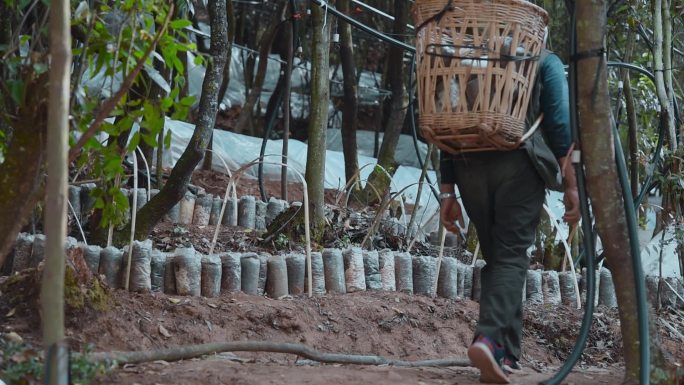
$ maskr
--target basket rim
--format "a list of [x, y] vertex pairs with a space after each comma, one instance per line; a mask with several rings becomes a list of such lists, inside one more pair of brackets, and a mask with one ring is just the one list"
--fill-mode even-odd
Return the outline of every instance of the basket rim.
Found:
[[[549, 17], [548, 12], [543, 8], [537, 5], [525, 0], [453, 0], [453, 4], [456, 5], [459, 3], [471, 3], [475, 4], [482, 5], [485, 1], [491, 3], [507, 4], [512, 5], [528, 8], [535, 13], [543, 17], [545, 22], [548, 23]], [[415, 0], [413, 5], [417, 7], [427, 3], [436, 3], [440, 4], [442, 3], [446, 4], [449, 0]]]

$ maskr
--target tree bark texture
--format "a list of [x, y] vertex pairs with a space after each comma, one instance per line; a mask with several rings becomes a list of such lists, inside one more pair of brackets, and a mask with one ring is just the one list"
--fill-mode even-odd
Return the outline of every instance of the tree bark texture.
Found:
[[[606, 60], [604, 55], [582, 59], [578, 63], [578, 92], [579, 124], [581, 132], [581, 144], [586, 168], [587, 186], [590, 196], [598, 230], [607, 260], [612, 270], [619, 307], [627, 383], [634, 384], [638, 383], [639, 369], [639, 343], [636, 293], [633, 282], [634, 274], [625, 209], [616, 167], [609, 95], [608, 90]], [[581, 0], [576, 3], [577, 21], [577, 52], [591, 52], [604, 48], [606, 29], [606, 1]]]
[[[351, 25], [347, 23], [340, 21], [339, 26], [341, 42], [340, 49], [340, 53], [343, 75], [343, 84], [344, 98], [342, 116], [342, 127], [341, 131], [343, 152], [345, 164], [345, 175], [347, 183], [351, 181], [358, 173], [359, 167], [357, 149], [357, 140], [356, 135], [358, 123], [357, 115], [358, 109], [358, 94], [356, 68], [354, 60], [354, 56]], [[350, 0], [338, 0], [338, 9], [343, 13], [348, 14], [350, 9]], [[353, 186], [352, 190], [357, 190]]]
[[11, 120], [12, 132], [11, 139], [7, 146], [4, 163], [0, 164], [0, 185], [4, 187], [0, 193], [0, 218], [6, 218], [0, 222], [0, 266], [2, 266], [18, 234], [41, 196], [42, 182], [42, 167], [45, 160], [46, 129], [47, 119], [47, 75], [37, 76], [33, 73], [26, 72], [24, 77], [25, 87], [24, 97], [17, 109], [12, 109], [12, 114], [16, 115], [16, 119]]
[[259, 44], [259, 61], [257, 67], [257, 72], [253, 83], [249, 89], [249, 92], [236, 123], [235, 131], [238, 133], [247, 133], [250, 135], [256, 135], [252, 118], [254, 108], [258, 105], [266, 73], [268, 61], [268, 56], [277, 33], [282, 26], [282, 21], [285, 17], [286, 1], [281, 1], [276, 12], [271, 21], [268, 29], [263, 35]]
[[[208, 2], [211, 30], [210, 56], [202, 87], [197, 123], [193, 134], [188, 145], [171, 172], [167, 182], [157, 195], [148, 202], [137, 214], [137, 227], [135, 231], [135, 239], [145, 239], [157, 223], [184, 195], [187, 189], [192, 173], [204, 156], [214, 128], [218, 104], [219, 87], [223, 78], [223, 71], [226, 64], [226, 53], [228, 49], [226, 10], [226, 0], [218, 0]], [[117, 235], [117, 244], [125, 240], [126, 234], [130, 233], [129, 226]]]
[[70, 2], [66, 0], [57, 0], [50, 3], [49, 25], [50, 51], [48, 125], [47, 136], [48, 140], [47, 157], [48, 162], [45, 230], [46, 238], [46, 256], [40, 297], [43, 325], [43, 342], [46, 349], [46, 367], [45, 376], [46, 384], [59, 385], [68, 383], [68, 366], [64, 367], [65, 358], [58, 353], [64, 350], [55, 350], [56, 346], [64, 341], [64, 291], [65, 257], [64, 246], [67, 234], [68, 141], [69, 126], [71, 50], [70, 15]]
[[308, 193], [311, 208], [313, 233], [317, 234], [324, 224], [324, 192], [326, 145], [326, 135], [328, 118], [329, 92], [329, 48], [330, 20], [324, 24], [324, 10], [320, 7], [312, 6], [313, 30], [311, 92], [311, 104], [308, 129], [308, 143], [306, 169], [306, 177]]
[[[405, 98], [404, 69], [403, 61], [404, 51], [399, 47], [392, 45], [388, 52], [388, 67], [387, 72], [391, 91], [389, 115], [385, 124], [383, 137], [378, 156], [378, 164], [392, 176], [396, 170], [395, 153], [406, 114]], [[399, 41], [404, 41], [403, 36], [406, 32], [406, 26], [409, 21], [409, 3], [401, 0], [394, 0], [394, 12], [395, 20], [393, 26], [393, 33]], [[369, 177], [367, 184], [371, 185], [383, 195], [388, 192], [391, 180], [383, 171], [376, 168]], [[365, 193], [366, 199], [370, 202], [377, 200], [376, 194], [370, 186], [366, 186]]]
[[291, 110], [290, 102], [291, 100], [291, 84], [293, 68], [294, 54], [294, 38], [296, 27], [294, 20], [294, 8], [290, 9], [291, 20], [286, 25], [287, 30], [285, 56], [286, 63], [285, 68], [285, 80], [283, 100], [283, 133], [281, 159], [281, 199], [288, 201], [288, 188], [287, 184], [288, 178], [288, 172], [289, 138], [290, 132]]

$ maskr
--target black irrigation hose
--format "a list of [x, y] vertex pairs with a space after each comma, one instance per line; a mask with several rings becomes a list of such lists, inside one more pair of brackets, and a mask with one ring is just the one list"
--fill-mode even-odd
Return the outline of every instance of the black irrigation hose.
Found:
[[[322, 7], [327, 12], [329, 12], [353, 26], [383, 41], [397, 46], [403, 49], [412, 55], [411, 66], [409, 73], [409, 112], [411, 116], [410, 120], [413, 137], [414, 146], [420, 167], [423, 168], [423, 162], [420, 156], [417, 137], [417, 130], [415, 120], [413, 97], [411, 90], [412, 75], [415, 70], [415, 55], [416, 51], [414, 47], [380, 32], [342, 13], [333, 7], [329, 6], [325, 1], [319, 0], [310, 0], [314, 3]], [[437, 199], [437, 194], [433, 188], [431, 190]], [[429, 177], [426, 176], [428, 183], [432, 183]]]
[[264, 133], [260, 150], [259, 162], [258, 167], [258, 182], [260, 194], [262, 201], [267, 202], [268, 200], [264, 186], [263, 173], [264, 159], [266, 147], [274, 124], [278, 109], [281, 107], [282, 103], [283, 95], [285, 91], [284, 89], [283, 91], [278, 93], [277, 97], [276, 106], [268, 122]]
[[[646, 194], [651, 191], [654, 185], [651, 183], [657, 164], [660, 160], [660, 153], [664, 144], [665, 130], [664, 118], [662, 115], [659, 124], [659, 128], [658, 139], [654, 153], [650, 163], [649, 164], [652, 171], [647, 174], [647, 176], [637, 197], [634, 197], [634, 202], [633, 204], [636, 208], [640, 206]], [[649, 71], [641, 67], [631, 64], [611, 61], [607, 63], [609, 67], [613, 67], [624, 68], [629, 70], [638, 72], [646, 76], [655, 84], [655, 76]], [[675, 103], [675, 116], [677, 116], [677, 109]]]
[[[578, 336], [572, 351], [565, 363], [553, 377], [539, 384], [544, 385], [556, 385], [561, 383], [571, 371], [581, 356], [587, 342], [593, 318], [595, 290], [595, 271], [594, 267], [595, 251], [593, 236], [584, 236], [583, 240], [587, 263], [587, 287], [585, 311]], [[582, 219], [582, 229], [585, 234], [592, 234], [591, 217], [587, 195], [586, 181], [581, 160], [579, 164], [574, 164], [576, 172]], [[577, 70], [575, 62], [571, 62], [569, 69], [570, 119], [573, 141], [579, 144], [579, 132], [577, 124], [578, 113], [577, 108]], [[575, 13], [573, 8], [568, 7], [571, 19], [570, 48], [570, 55], [572, 58], [576, 54]]]
[[[587, 263], [587, 299], [585, 307], [585, 311], [577, 340], [570, 356], [555, 376], [541, 383], [545, 385], [555, 385], [560, 383], [570, 372], [579, 359], [586, 344], [593, 317], [595, 289], [595, 272], [594, 265], [595, 253], [593, 236], [585, 236], [583, 239]], [[639, 325], [639, 337], [641, 342], [648, 342], [648, 328], [643, 275], [637, 249], [637, 253], [632, 252], [635, 275], [635, 282], [637, 293], [637, 306]], [[411, 53], [415, 54], [415, 48], [381, 33], [341, 13], [321, 0], [310, 0], [316, 4], [352, 25], [384, 41], [401, 47]], [[582, 225], [585, 234], [592, 234], [591, 221], [585, 178], [581, 162], [575, 165], [578, 182], [578, 191], [581, 197], [580, 203], [583, 220]], [[577, 110], [576, 106], [577, 92], [577, 81], [576, 64], [571, 61], [570, 74], [571, 125], [573, 133], [573, 139], [577, 142], [579, 135], [577, 124]], [[634, 202], [630, 199], [624, 199], [627, 212], [630, 235], [630, 245], [633, 249], [637, 243], [634, 212]], [[566, 6], [570, 12], [571, 21], [570, 48], [572, 57], [576, 56], [576, 18], [574, 10], [574, 1], [566, 0]], [[640, 343], [640, 360], [641, 368], [649, 368], [649, 343]], [[649, 385], [649, 370], [641, 370], [640, 375], [641, 385]], [[621, 180], [625, 178], [625, 175], [620, 175]], [[675, 116], [678, 108], [675, 107]]]
[[[258, 182], [260, 194], [262, 201], [267, 202], [268, 198], [265, 190], [263, 176], [263, 165], [266, 146], [273, 128], [277, 114], [277, 112], [281, 107], [284, 93], [290, 91], [286, 89], [279, 93], [273, 113], [269, 120], [262, 140], [258, 168]], [[296, 21], [293, 15], [295, 9], [294, 0], [290, 0], [290, 18], [283, 21], [281, 23], [288, 21], [292, 23], [293, 44], [296, 44], [297, 40], [294, 35], [296, 30]], [[291, 76], [291, 74], [287, 74], [287, 76]], [[285, 107], [289, 109], [289, 106]]]
[[617, 131], [617, 127], [613, 125], [615, 152], [619, 179], [624, 199], [624, 207], [628, 226], [636, 295], [639, 336], [640, 364], [640, 385], [649, 385], [650, 365], [650, 349], [648, 323], [648, 309], [646, 297], [645, 281], [640, 254], [640, 249], [637, 228], [637, 222], [634, 202], [631, 196], [626, 163], [621, 147], [619, 135]]
[[[633, 199], [630, 199], [628, 180], [626, 173], [626, 165], [619, 141], [618, 135], [614, 135], [617, 167], [624, 198], [625, 211], [627, 218], [630, 240], [637, 303], [640, 359], [640, 385], [649, 385], [650, 355], [648, 337], [648, 314], [645, 291], [645, 283], [641, 264], [636, 226], [636, 218]], [[586, 307], [579, 335], [572, 353], [564, 365], [555, 376], [540, 384], [547, 385], [557, 385], [568, 375], [579, 358], [586, 343], [593, 316], [593, 299], [595, 294], [593, 230], [592, 232], [585, 180], [581, 162], [577, 167], [577, 175], [582, 215], [584, 219], [582, 225], [584, 233], [593, 235], [584, 237], [584, 244], [587, 262], [587, 295]], [[571, 122], [574, 140], [578, 140], [577, 113], [576, 103], [577, 97], [577, 79], [576, 64], [573, 60], [570, 65], [570, 80]], [[576, 51], [576, 21], [574, 7], [568, 6], [571, 18], [570, 51], [571, 57], [575, 57]], [[570, 4], [569, 0], [566, 5]]]
[[323, 0], [310, 0], [315, 4], [323, 8], [327, 12], [328, 12], [363, 31], [381, 40], [399, 47], [410, 53], [416, 53], [415, 47], [414, 47], [403, 42], [395, 39], [380, 32], [342, 13], [335, 8], [327, 4], [327, 2]]
[[[665, 123], [664, 116], [661, 117], [658, 128], [658, 140], [652, 158], [647, 167], [647, 169], [653, 170], [648, 173], [643, 183], [640, 191], [637, 197], [634, 198], [634, 204], [635, 210], [641, 205], [646, 195], [656, 187], [658, 183], [652, 181], [657, 165], [660, 161], [660, 156], [664, 142], [666, 128]], [[628, 63], [610, 61], [606, 64], [610, 67], [614, 67], [623, 68], [641, 73], [649, 78], [655, 84], [655, 77], [651, 72], [644, 68]], [[583, 259], [584, 255], [584, 250], [582, 250], [575, 262], [575, 266], [576, 268]], [[593, 237], [597, 236], [595, 227], [592, 231]], [[675, 103], [675, 114], [678, 110], [678, 106]]]

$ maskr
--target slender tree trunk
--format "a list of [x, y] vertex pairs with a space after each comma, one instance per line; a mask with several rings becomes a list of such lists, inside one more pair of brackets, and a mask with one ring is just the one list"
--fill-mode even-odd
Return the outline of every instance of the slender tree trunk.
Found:
[[[396, 46], [390, 46], [388, 54], [388, 76], [390, 84], [391, 95], [390, 112], [385, 125], [382, 143], [378, 155], [378, 164], [392, 176], [396, 170], [396, 163], [394, 159], [396, 149], [402, 129], [406, 113], [403, 57], [404, 53], [402, 49]], [[370, 203], [377, 199], [373, 187], [384, 195], [388, 192], [391, 181], [383, 171], [375, 169], [369, 177], [364, 195]], [[402, 36], [406, 31], [406, 26], [409, 20], [409, 3], [402, 0], [394, 0], [394, 12], [395, 18], [393, 32], [398, 40], [405, 40]]]
[[296, 29], [296, 25], [294, 19], [294, 11], [293, 7], [290, 11], [290, 20], [286, 26], [287, 30], [286, 43], [286, 65], [285, 74], [286, 74], [283, 99], [283, 136], [281, 158], [281, 199], [288, 201], [288, 164], [290, 125], [291, 115], [291, 108], [290, 103], [291, 97], [291, 83], [293, 67], [294, 53], [294, 36]]
[[282, 20], [285, 18], [286, 2], [282, 0], [276, 13], [275, 13], [268, 29], [263, 35], [259, 45], [259, 60], [257, 68], [257, 72], [253, 83], [249, 90], [248, 95], [236, 123], [235, 131], [239, 133], [248, 133], [252, 135], [258, 134], [252, 129], [254, 128], [252, 116], [255, 106], [258, 106], [268, 63], [268, 55], [278, 32], [282, 25]]
[[324, 207], [324, 192], [326, 145], [326, 136], [328, 117], [329, 93], [329, 38], [331, 21], [328, 21], [324, 26], [324, 10], [316, 6], [312, 6], [313, 26], [312, 66], [311, 85], [311, 106], [308, 129], [308, 144], [306, 170], [306, 180], [312, 215], [313, 234], [317, 235], [325, 224]]
[[[358, 161], [356, 133], [358, 122], [357, 116], [358, 106], [356, 67], [354, 61], [354, 56], [351, 25], [340, 21], [339, 27], [341, 38], [340, 52], [343, 75], [344, 103], [343, 107], [342, 126], [341, 134], [343, 151], [345, 163], [345, 174], [347, 183], [358, 174], [359, 166]], [[349, 0], [338, 0], [338, 9], [342, 12], [349, 13]], [[352, 190], [359, 190], [355, 186]]]
[[[232, 56], [232, 46], [235, 34], [235, 21], [233, 5], [233, 1], [227, 1], [226, 15], [228, 26], [228, 45], [226, 62], [223, 73], [223, 77], [219, 91], [218, 102], [219, 106], [223, 103], [228, 87], [230, 79], [230, 71]], [[202, 167], [203, 170], [211, 170], [212, 168], [213, 153], [210, 153], [209, 156], [205, 156]], [[208, 150], [213, 150], [213, 131], [208, 146]]]
[[68, 356], [64, 338], [64, 291], [65, 257], [64, 246], [67, 233], [67, 225], [66, 221], [67, 209], [69, 104], [71, 55], [70, 12], [70, 2], [66, 0], [51, 1], [50, 12], [50, 54], [51, 58], [49, 79], [48, 136], [48, 163], [45, 229], [46, 237], [46, 257], [41, 290], [41, 303], [43, 326], [43, 340], [46, 350], [45, 383], [52, 385], [68, 384]]
[[[654, 71], [657, 95], [661, 106], [661, 114], [665, 115], [669, 142], [669, 149], [674, 152], [677, 147], [676, 131], [671, 103], [668, 93], [664, 73], [665, 72], [663, 58], [664, 60], [663, 33], [663, 11], [662, 0], [654, 0], [654, 18], [653, 22], [654, 26]], [[665, 47], [665, 50], [669, 51], [670, 47]]]
[[[627, 378], [630, 383], [637, 383], [639, 372], [639, 345], [637, 317], [636, 293], [632, 283], [634, 275], [630, 249], [627, 242], [629, 238], [623, 200], [618, 180], [610, 119], [610, 109], [606, 73], [606, 63], [604, 55], [578, 61], [578, 79], [584, 79], [578, 85], [579, 124], [581, 128], [582, 148], [585, 158], [588, 189], [593, 203], [593, 210], [606, 257], [610, 261], [618, 299]], [[577, 2], [577, 52], [588, 52], [603, 48], [606, 29], [606, 6], [604, 1], [581, 0]]]
[[[211, 35], [210, 56], [203, 83], [199, 106], [198, 119], [193, 135], [188, 145], [171, 172], [167, 182], [157, 195], [148, 202], [137, 214], [137, 221], [135, 235], [136, 239], [145, 239], [157, 223], [185, 194], [193, 171], [205, 154], [215, 123], [216, 115], [218, 108], [218, 93], [222, 78], [228, 48], [226, 10], [226, 0], [217, 0], [208, 2], [208, 9], [211, 27]], [[117, 234], [117, 243], [126, 242], [126, 234], [130, 234], [130, 227], [127, 226], [123, 231]]]
[[[619, 307], [620, 323], [623, 340], [623, 350], [626, 370], [624, 384], [638, 384], [640, 371], [638, 322], [637, 311], [637, 296], [634, 285], [634, 268], [631, 249], [629, 245], [629, 236], [623, 196], [619, 182], [616, 165], [607, 78], [607, 71], [605, 55], [584, 58], [578, 62], [578, 79], [583, 79], [578, 85], [579, 124], [581, 131], [581, 142], [588, 188], [599, 235], [612, 271]], [[605, 1], [587, 0], [578, 0], [576, 7], [577, 15], [577, 52], [595, 52], [604, 47], [607, 21]], [[651, 382], [661, 384], [670, 383], [669, 373], [665, 368], [665, 363], [656, 338], [652, 338], [651, 349], [656, 354], [652, 354]]]
[[[627, 121], [628, 125], [630, 178], [631, 189], [633, 197], [637, 197], [639, 190], [639, 174], [638, 151], [638, 137], [637, 120], [634, 96], [631, 85], [631, 79], [629, 70], [623, 68], [622, 73], [622, 78], [624, 90], [624, 95], [626, 107]], [[623, 61], [627, 63], [631, 62], [635, 42], [636, 32], [630, 29], [626, 38], [626, 43]]]
[[224, 100], [228, 87], [230, 80], [230, 73], [232, 57], [232, 46], [235, 39], [236, 29], [236, 21], [235, 19], [233, 2], [228, 0], [227, 5], [226, 14], [228, 25], [228, 39], [229, 47], [228, 45], [226, 64], [224, 68], [223, 78], [219, 92], [219, 98], [218, 100], [219, 104]]

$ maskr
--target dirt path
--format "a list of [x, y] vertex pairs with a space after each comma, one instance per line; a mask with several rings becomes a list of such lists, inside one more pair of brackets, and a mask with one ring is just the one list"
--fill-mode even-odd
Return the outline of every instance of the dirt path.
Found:
[[[131, 293], [114, 289], [106, 311], [70, 309], [67, 313], [67, 338], [73, 351], [82, 351], [87, 345], [94, 352], [150, 350], [213, 342], [248, 341], [267, 341], [297, 343], [322, 352], [375, 355], [404, 360], [419, 360], [466, 356], [478, 314], [478, 303], [468, 300], [451, 300], [392, 292], [360, 292], [342, 295], [333, 294], [311, 298], [300, 296], [278, 300], [243, 294], [225, 294], [216, 298], [168, 296], [160, 293]], [[479, 374], [472, 368], [409, 368], [342, 365], [318, 365], [287, 354], [237, 352], [212, 355], [180, 362], [156, 362], [120, 367], [97, 379], [96, 384], [208, 384], [371, 384], [375, 385], [422, 384], [477, 384]], [[574, 343], [582, 315], [581, 311], [565, 307], [527, 306], [525, 316], [522, 364], [526, 372], [512, 378], [514, 384], [536, 384], [552, 376], [568, 355]], [[619, 327], [616, 310], [599, 307], [581, 363], [564, 384], [580, 385], [617, 384], [622, 376]], [[28, 345], [40, 349], [41, 343], [39, 314], [31, 300], [15, 307], [14, 312], [0, 300], [0, 315], [13, 313], [11, 317], [4, 316], [2, 331], [19, 334]], [[666, 345], [675, 357], [684, 357], [684, 347], [669, 340]]]
[[[313, 366], [298, 366], [292, 358], [272, 357], [273, 362], [262, 359], [252, 363], [235, 362], [236, 356], [215, 356], [200, 360], [193, 360], [171, 364], [165, 363], [153, 363], [129, 367], [117, 371], [99, 379], [97, 384], [112, 384], [169, 385], [182, 384], [193, 385], [210, 384], [214, 385], [223, 384], [241, 385], [254, 384], [324, 384], [335, 385], [339, 384], [408, 385], [448, 384], [453, 385], [479, 384], [477, 371], [472, 368], [411, 368], [344, 366], [329, 365]], [[621, 368], [612, 367], [608, 369], [588, 368], [575, 370], [563, 383], [565, 384], [586, 385], [617, 384], [622, 375]], [[528, 385], [536, 384], [551, 377], [555, 372], [549, 370], [543, 374], [527, 368], [524, 373], [511, 377], [511, 384]]]

